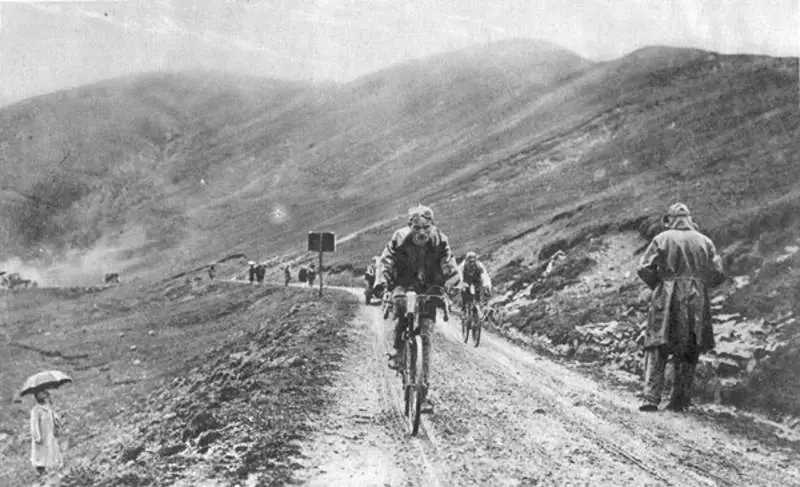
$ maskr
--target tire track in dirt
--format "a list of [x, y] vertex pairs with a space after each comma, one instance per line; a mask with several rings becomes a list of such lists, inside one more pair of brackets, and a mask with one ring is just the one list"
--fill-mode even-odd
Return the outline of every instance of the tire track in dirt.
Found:
[[426, 437], [409, 438], [403, 416], [398, 377], [386, 366], [384, 327], [376, 309], [363, 307], [350, 330], [352, 345], [330, 391], [335, 407], [325, 419], [315, 426], [316, 436], [304, 449], [304, 471], [297, 477], [304, 485], [317, 486], [347, 485], [352, 486], [369, 485], [392, 486], [443, 485], [429, 456], [435, 454], [436, 448]]

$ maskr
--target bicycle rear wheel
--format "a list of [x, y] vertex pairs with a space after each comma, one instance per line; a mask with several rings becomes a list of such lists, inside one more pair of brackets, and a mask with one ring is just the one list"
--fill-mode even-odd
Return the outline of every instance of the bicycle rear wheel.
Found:
[[419, 335], [415, 335], [411, 349], [412, 366], [410, 368], [412, 376], [411, 386], [409, 388], [409, 399], [408, 403], [410, 407], [407, 416], [410, 435], [414, 436], [418, 434], [421, 418], [421, 414], [423, 398], [422, 389], [423, 385], [422, 381], [424, 380], [422, 369], [423, 362], [422, 347], [422, 339]]
[[480, 343], [482, 327], [480, 320], [477, 320], [476, 324], [474, 325], [472, 330], [474, 345], [476, 347], [478, 347]]

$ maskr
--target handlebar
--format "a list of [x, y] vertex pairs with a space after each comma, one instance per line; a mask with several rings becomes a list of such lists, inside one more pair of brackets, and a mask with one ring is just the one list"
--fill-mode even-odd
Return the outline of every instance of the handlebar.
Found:
[[418, 293], [412, 290], [406, 291], [406, 313], [413, 313], [416, 308], [416, 302], [418, 298], [423, 303], [431, 299], [437, 299], [442, 301], [444, 312], [444, 320], [449, 322], [449, 314], [450, 300], [445, 287], [441, 286], [431, 286], [426, 293]]

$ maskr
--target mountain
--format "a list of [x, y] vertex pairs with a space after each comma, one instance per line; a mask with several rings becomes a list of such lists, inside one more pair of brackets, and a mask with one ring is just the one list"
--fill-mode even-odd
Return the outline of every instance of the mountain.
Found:
[[[730, 232], [731, 204], [753, 213], [748, 220], [795, 191], [794, 153], [797, 125], [796, 59], [722, 55], [698, 50], [651, 46], [609, 63], [593, 63], [563, 49], [539, 41], [511, 40], [409, 61], [342, 85], [324, 86], [237, 77], [207, 72], [152, 74], [114, 80], [20, 102], [0, 111], [3, 155], [5, 218], [11, 229], [3, 247], [10, 249], [46, 244], [68, 225], [54, 216], [77, 206], [108, 208], [109, 180], [128, 189], [119, 212], [92, 222], [94, 233], [73, 238], [71, 244], [87, 246], [111, 230], [139, 224], [175, 234], [161, 250], [181, 243], [180, 260], [207, 260], [226, 252], [278, 253], [299, 247], [303, 234], [313, 227], [348, 235], [371, 223], [393, 219], [418, 200], [433, 204], [461, 253], [467, 248], [496, 248], [508, 237], [546, 222], [556, 214], [581, 208], [574, 216], [547, 230], [554, 238], [580, 231], [586, 224], [602, 225], [634, 219], [665, 204], [665, 198], [688, 198], [703, 220], [714, 223], [709, 230]], [[358, 262], [379, 249], [393, 223], [386, 223], [342, 247], [333, 260]], [[27, 215], [15, 223], [13, 215]]]

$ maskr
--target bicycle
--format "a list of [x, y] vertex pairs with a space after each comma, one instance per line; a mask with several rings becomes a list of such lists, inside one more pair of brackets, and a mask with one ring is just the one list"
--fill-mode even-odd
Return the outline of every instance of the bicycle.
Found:
[[436, 312], [438, 308], [444, 308], [444, 320], [449, 322], [448, 299], [443, 287], [439, 286], [432, 286], [427, 293], [419, 294], [414, 291], [407, 291], [405, 295], [406, 307], [406, 325], [401, 335], [403, 345], [401, 351], [404, 363], [400, 369], [404, 396], [404, 415], [407, 420], [410, 434], [414, 436], [418, 433], [421, 415], [421, 407], [428, 391], [428, 384], [423, 383], [425, 370], [423, 344], [420, 332], [424, 323], [430, 329], [436, 321]]
[[475, 286], [470, 284], [466, 295], [467, 299], [464, 307], [466, 308], [466, 316], [462, 318], [462, 336], [464, 343], [468, 342], [471, 330], [475, 348], [479, 346], [482, 328], [481, 312], [479, 304], [475, 298]]

